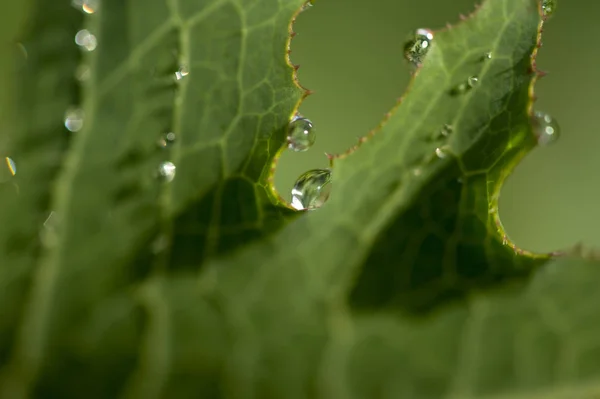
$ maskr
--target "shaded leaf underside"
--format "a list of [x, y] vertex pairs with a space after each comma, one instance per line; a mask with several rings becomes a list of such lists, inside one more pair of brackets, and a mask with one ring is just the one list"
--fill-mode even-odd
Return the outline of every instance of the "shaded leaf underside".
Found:
[[[85, 58], [93, 74], [81, 89], [86, 121], [63, 158], [68, 139], [60, 124], [65, 108], [80, 101], [72, 75], [79, 57], [72, 40], [82, 17], [67, 4], [39, 2], [34, 26], [24, 42], [30, 53], [27, 76], [18, 124], [7, 147], [22, 166], [17, 176], [20, 194], [8, 196], [0, 210], [5, 227], [0, 229], [0, 302], [3, 314], [0, 320], [0, 397], [73, 397], [396, 398], [590, 398], [599, 392], [600, 323], [593, 322], [600, 307], [596, 286], [600, 273], [598, 263], [527, 254], [506, 245], [495, 209], [499, 186], [512, 166], [535, 144], [529, 121], [532, 55], [537, 43], [540, 18], [535, 0], [488, 0], [474, 16], [452, 29], [436, 32], [433, 45], [400, 106], [358, 150], [334, 161], [332, 198], [322, 209], [299, 216], [278, 203], [268, 184], [271, 162], [284, 144], [286, 124], [302, 95], [285, 57], [289, 22], [303, 2], [280, 0], [104, 0], [98, 13], [86, 18], [87, 28], [98, 36], [98, 49]], [[159, 163], [170, 160], [178, 167], [174, 181], [165, 185], [155, 175]], [[176, 133], [176, 144], [166, 149], [156, 148], [157, 139], [167, 130]], [[478, 86], [457, 95], [455, 91], [471, 77], [478, 77]], [[189, 67], [190, 75], [177, 83], [173, 73], [181, 66]], [[49, 229], [40, 226], [51, 210], [56, 219]], [[447, 124], [454, 132], [447, 138], [436, 134]], [[482, 286], [511, 280], [485, 293]], [[462, 300], [439, 306], [448, 297]]]

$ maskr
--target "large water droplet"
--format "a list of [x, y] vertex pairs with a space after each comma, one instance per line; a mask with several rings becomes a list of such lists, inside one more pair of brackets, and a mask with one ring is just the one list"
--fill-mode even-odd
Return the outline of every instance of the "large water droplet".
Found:
[[316, 132], [311, 121], [298, 115], [290, 122], [288, 130], [288, 147], [297, 152], [307, 151], [314, 143], [316, 139]]
[[99, 7], [100, 0], [72, 0], [72, 5], [76, 8], [82, 10], [84, 13], [89, 14], [94, 14], [98, 9], [98, 5]]
[[97, 45], [97, 41], [96, 37], [87, 30], [83, 29], [78, 32], [75, 37], [75, 43], [85, 50], [90, 52], [96, 49]]
[[183, 65], [181, 66], [180, 66], [179, 70], [175, 72], [176, 81], [177, 80], [181, 80], [185, 77], [189, 75], [189, 70], [187, 66]]
[[158, 176], [162, 181], [166, 182], [170, 182], [174, 179], [176, 172], [176, 166], [171, 162], [166, 162], [160, 163], [158, 170]]
[[533, 119], [532, 124], [533, 124], [534, 132], [537, 138], [538, 144], [543, 146], [548, 145], [553, 143], [559, 138], [560, 134], [560, 128], [558, 122], [552, 117], [548, 114], [540, 111], [535, 111], [533, 115]]
[[421, 65], [425, 57], [431, 46], [434, 36], [430, 30], [426, 29], [418, 29], [415, 34], [414, 38], [406, 43], [404, 49], [404, 54], [406, 59], [415, 66]]
[[556, 9], [557, 1], [555, 0], [542, 0], [542, 11], [544, 15], [544, 16], [549, 17], [554, 13]]
[[163, 133], [158, 141], [158, 143], [159, 147], [163, 148], [167, 148], [171, 146], [175, 141], [176, 140], [176, 136], [174, 132]]
[[80, 108], [71, 108], [66, 111], [64, 120], [64, 124], [67, 129], [72, 132], [77, 132], [81, 130], [83, 126], [84, 120], [84, 111]]
[[327, 169], [316, 169], [303, 173], [297, 180], [291, 193], [292, 195], [291, 206], [298, 210], [307, 210], [319, 208], [326, 202], [329, 197], [331, 190], [331, 171]]

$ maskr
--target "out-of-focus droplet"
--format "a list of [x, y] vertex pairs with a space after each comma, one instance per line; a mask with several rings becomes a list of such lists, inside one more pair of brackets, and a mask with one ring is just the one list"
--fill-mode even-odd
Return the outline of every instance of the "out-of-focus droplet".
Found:
[[546, 113], [539, 111], [535, 111], [533, 114], [532, 123], [535, 134], [539, 145], [544, 146], [551, 144], [557, 141], [560, 135], [560, 127], [557, 121], [553, 117]]
[[96, 37], [87, 30], [83, 29], [78, 32], [75, 37], [75, 43], [85, 50], [90, 52], [95, 50], [97, 46], [97, 41]]
[[404, 53], [405, 57], [409, 62], [415, 66], [420, 66], [429, 50], [434, 37], [433, 32], [427, 29], [418, 29], [415, 34], [415, 37], [406, 43], [404, 47]]
[[2, 166], [0, 169], [0, 183], [4, 183], [10, 181], [11, 178], [16, 175], [17, 171], [17, 169], [16, 164], [12, 158], [8, 157], [4, 157]]
[[83, 126], [84, 122], [84, 112], [81, 108], [73, 107], [66, 110], [64, 121], [64, 125], [69, 131], [73, 132], [77, 132], [81, 130]]
[[175, 72], [175, 76], [178, 81], [183, 79], [184, 78], [189, 75], [189, 70], [187, 66], [183, 65], [181, 66], [180, 66], [179, 70]]
[[448, 148], [444, 147], [439, 147], [435, 149], [435, 153], [438, 158], [443, 159], [447, 158], [449, 156], [449, 152]]
[[321, 207], [327, 200], [331, 192], [331, 171], [327, 169], [316, 169], [303, 173], [297, 180], [291, 193], [292, 197], [291, 206], [298, 210], [309, 210]]
[[308, 150], [314, 143], [316, 139], [316, 133], [313, 124], [310, 120], [297, 115], [290, 123], [288, 129], [288, 148], [289, 148], [297, 152], [302, 152]]
[[443, 136], [448, 137], [452, 134], [453, 130], [453, 127], [450, 125], [447, 124], [443, 125], [440, 131], [440, 134]]
[[162, 134], [158, 141], [158, 143], [159, 147], [163, 148], [167, 148], [171, 146], [175, 141], [176, 140], [176, 136], [174, 132], [170, 132]]
[[93, 14], [98, 11], [100, 0], [72, 0], [72, 6], [78, 9], [87, 14]]
[[165, 182], [170, 182], [175, 178], [176, 170], [176, 166], [171, 162], [166, 162], [160, 163], [158, 170], [158, 175], [159, 179]]
[[544, 16], [549, 17], [556, 11], [557, 0], [542, 0], [542, 11], [544, 15]]

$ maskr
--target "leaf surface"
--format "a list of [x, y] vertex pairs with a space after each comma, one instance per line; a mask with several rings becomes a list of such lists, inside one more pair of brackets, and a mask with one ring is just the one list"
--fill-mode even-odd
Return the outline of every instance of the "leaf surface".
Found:
[[[28, 51], [27, 73], [19, 75], [16, 125], [5, 145], [19, 166], [14, 182], [20, 191], [6, 196], [0, 208], [0, 306], [0, 398], [52, 397], [127, 398], [388, 398], [593, 398], [600, 373], [596, 289], [600, 268], [597, 262], [525, 253], [506, 240], [496, 210], [499, 186], [517, 161], [536, 144], [530, 123], [531, 89], [535, 79], [534, 56], [541, 24], [537, 0], [487, 0], [474, 15], [456, 27], [436, 32], [432, 46], [401, 104], [359, 148], [333, 160], [333, 195], [321, 210], [295, 213], [280, 202], [269, 183], [271, 163], [284, 146], [288, 121], [303, 95], [285, 55], [290, 23], [303, 3], [299, 0], [104, 0], [83, 25], [97, 37], [97, 49], [81, 57], [72, 40], [81, 25], [83, 15], [65, 2], [33, 1], [32, 21], [22, 41]], [[80, 102], [85, 113], [83, 130], [69, 134], [61, 127], [65, 109]], [[78, 90], [74, 76], [79, 64], [89, 65], [91, 74]], [[173, 180], [158, 173], [167, 161], [177, 168]], [[176, 134], [172, 145], [160, 143], [167, 131]], [[466, 90], [469, 79], [478, 83]]]

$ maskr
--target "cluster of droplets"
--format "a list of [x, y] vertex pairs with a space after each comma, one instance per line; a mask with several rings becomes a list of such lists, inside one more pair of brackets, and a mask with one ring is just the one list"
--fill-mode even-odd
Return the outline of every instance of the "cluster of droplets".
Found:
[[557, 141], [560, 135], [560, 128], [557, 121], [553, 117], [546, 113], [539, 111], [534, 111], [532, 118], [532, 122], [533, 130], [539, 145], [544, 146], [551, 144]]

